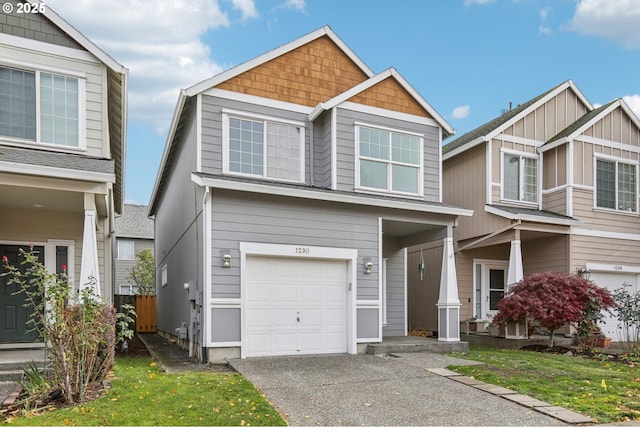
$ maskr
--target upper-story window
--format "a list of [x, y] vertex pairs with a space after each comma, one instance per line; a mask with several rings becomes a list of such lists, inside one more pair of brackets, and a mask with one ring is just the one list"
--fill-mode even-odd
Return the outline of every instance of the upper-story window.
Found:
[[133, 240], [118, 240], [117, 244], [118, 250], [118, 260], [135, 260], [135, 246]]
[[414, 195], [420, 195], [422, 191], [422, 152], [423, 138], [419, 135], [382, 128], [357, 125], [356, 130], [357, 152], [358, 156], [356, 174], [356, 187], [365, 189]]
[[225, 172], [273, 179], [299, 182], [304, 179], [304, 124], [262, 118], [238, 117], [226, 114], [224, 118], [226, 130], [225, 144], [226, 152]]
[[533, 157], [530, 157], [514, 154], [505, 153], [503, 165], [503, 198], [509, 200], [534, 203], [537, 202], [538, 184], [537, 159]]
[[596, 159], [596, 206], [598, 207], [628, 212], [638, 212], [637, 202], [638, 198], [637, 185], [637, 165], [612, 160]]
[[80, 138], [80, 79], [38, 70], [34, 71], [0, 66], [0, 137], [12, 138], [40, 143], [72, 147], [79, 147], [81, 143]]

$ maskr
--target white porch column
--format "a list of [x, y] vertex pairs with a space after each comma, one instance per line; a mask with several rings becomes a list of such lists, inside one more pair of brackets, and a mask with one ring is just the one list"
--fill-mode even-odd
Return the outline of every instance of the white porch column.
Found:
[[[461, 304], [458, 297], [458, 290], [453, 241], [453, 237], [447, 237], [443, 239], [444, 244], [442, 268], [439, 298], [437, 305], [438, 309], [438, 341], [460, 341], [459, 320], [459, 313]], [[448, 229], [448, 236], [452, 235], [450, 226]]]
[[85, 214], [83, 235], [82, 254], [80, 273], [80, 277], [79, 290], [81, 291], [86, 288], [91, 287], [94, 291], [94, 295], [100, 296], [100, 281], [96, 232], [96, 211], [93, 209], [85, 209]]
[[511, 242], [509, 263], [508, 270], [507, 287], [519, 282], [523, 277], [523, 267], [521, 245], [521, 240], [513, 240]]

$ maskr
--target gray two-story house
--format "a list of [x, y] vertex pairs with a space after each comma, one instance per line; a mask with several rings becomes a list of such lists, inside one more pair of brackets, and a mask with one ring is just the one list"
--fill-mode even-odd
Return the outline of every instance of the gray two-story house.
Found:
[[458, 216], [470, 216], [472, 211], [442, 204], [441, 143], [454, 130], [394, 68], [376, 74], [365, 65], [330, 28], [324, 27], [180, 92], [148, 212], [155, 220], [158, 314], [158, 330], [182, 339], [192, 354], [213, 362], [230, 357], [333, 353], [355, 353], [387, 336], [404, 336], [408, 333], [407, 269], [418, 269], [419, 265], [407, 265], [407, 247], [435, 240], [445, 247], [438, 267], [444, 272], [437, 280], [416, 285], [438, 289], [437, 297], [421, 301], [421, 308], [438, 316], [438, 339], [446, 341], [459, 341], [459, 308], [452, 237]]
[[[113, 294], [113, 218], [123, 210], [125, 146], [127, 114], [127, 70], [42, 2], [28, 3], [35, 13], [18, 13], [18, 0], [6, 1], [0, 17], [0, 255], [15, 265], [21, 261], [18, 251], [31, 245], [49, 271], [66, 272], [76, 291], [89, 285], [109, 303]], [[16, 294], [14, 288], [5, 285], [6, 278], [0, 278], [0, 348], [30, 345], [39, 338], [28, 326], [29, 310], [25, 305], [25, 294]]]

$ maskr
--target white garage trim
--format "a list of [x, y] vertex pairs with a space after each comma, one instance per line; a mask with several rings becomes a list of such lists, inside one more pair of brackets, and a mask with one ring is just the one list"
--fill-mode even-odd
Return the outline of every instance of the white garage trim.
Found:
[[242, 305], [241, 322], [241, 357], [246, 358], [247, 333], [246, 329], [247, 303], [246, 298], [247, 256], [260, 256], [281, 257], [290, 259], [321, 260], [328, 260], [345, 261], [347, 265], [347, 278], [348, 283], [347, 304], [347, 352], [351, 354], [357, 354], [356, 333], [356, 313], [357, 255], [357, 249], [333, 248], [298, 245], [287, 245], [239, 242], [240, 258], [241, 296]]

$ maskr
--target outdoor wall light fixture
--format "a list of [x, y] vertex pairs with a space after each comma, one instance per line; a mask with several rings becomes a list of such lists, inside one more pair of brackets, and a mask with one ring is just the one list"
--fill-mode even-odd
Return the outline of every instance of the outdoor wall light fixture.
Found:
[[590, 274], [590, 272], [585, 265], [582, 267], [578, 268], [577, 272], [578, 276], [585, 278], [587, 280], [589, 280]]
[[222, 267], [225, 268], [230, 268], [231, 264], [231, 258], [230, 254], [224, 254], [223, 257], [223, 262]]
[[371, 274], [372, 272], [373, 263], [370, 261], [366, 261], [365, 264], [365, 268], [364, 273], [367, 274]]

